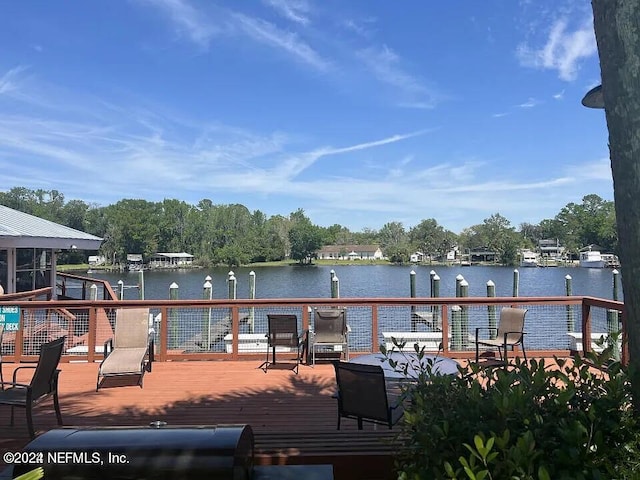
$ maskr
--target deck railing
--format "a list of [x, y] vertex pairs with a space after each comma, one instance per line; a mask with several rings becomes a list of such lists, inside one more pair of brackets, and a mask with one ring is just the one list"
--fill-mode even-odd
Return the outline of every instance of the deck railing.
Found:
[[[68, 336], [63, 361], [98, 361], [103, 357], [103, 343], [112, 336], [116, 309], [145, 306], [150, 309], [150, 333], [155, 341], [157, 360], [263, 359], [266, 354], [267, 313], [292, 313], [298, 317], [300, 332], [313, 331], [313, 308], [345, 307], [350, 328], [349, 345], [352, 354], [376, 352], [393, 337], [413, 348], [413, 342], [435, 352], [441, 347], [441, 354], [457, 358], [472, 358], [475, 352], [473, 340], [476, 327], [493, 327], [498, 322], [500, 307], [517, 306], [528, 310], [525, 323], [527, 353], [533, 357], [567, 356], [573, 350], [589, 351], [597, 347], [595, 339], [619, 331], [624, 335], [624, 303], [615, 301], [583, 296], [564, 297], [440, 298], [384, 298], [213, 300], [98, 300], [30, 301], [12, 300], [9, 304], [20, 307], [20, 325], [16, 332], [5, 332], [2, 350], [5, 361], [33, 361], [42, 343], [62, 335]], [[483, 339], [491, 332], [484, 328]], [[593, 338], [584, 343], [581, 338]]]

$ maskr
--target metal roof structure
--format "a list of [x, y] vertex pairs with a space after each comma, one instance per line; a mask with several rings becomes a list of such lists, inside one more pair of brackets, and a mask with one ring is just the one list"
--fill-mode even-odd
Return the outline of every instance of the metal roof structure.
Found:
[[67, 250], [71, 249], [88, 250], [98, 250], [103, 239], [69, 227], [0, 205], [0, 248], [38, 248]]

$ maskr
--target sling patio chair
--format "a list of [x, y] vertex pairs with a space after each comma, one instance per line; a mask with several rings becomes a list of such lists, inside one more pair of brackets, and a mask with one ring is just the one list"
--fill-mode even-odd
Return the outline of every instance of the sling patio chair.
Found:
[[[525, 316], [528, 310], [515, 308], [506, 307], [501, 310], [499, 322], [497, 329], [496, 339], [479, 339], [480, 330], [492, 330], [488, 327], [482, 327], [476, 328], [475, 336], [476, 354], [476, 364], [480, 358], [480, 346], [488, 347], [491, 349], [497, 349], [499, 353], [501, 362], [507, 363], [507, 352], [509, 348], [513, 351], [516, 345], [520, 345], [522, 350], [525, 362], [527, 360], [524, 342], [524, 328]], [[502, 352], [504, 349], [504, 356]]]
[[313, 366], [316, 362], [316, 351], [320, 348], [333, 347], [334, 351], [337, 345], [341, 348], [340, 352], [344, 353], [346, 362], [349, 360], [349, 355], [348, 334], [349, 328], [346, 322], [346, 308], [335, 308], [331, 309], [314, 309], [314, 325], [313, 332], [309, 336], [309, 345], [311, 352]]
[[[295, 365], [292, 370], [297, 374], [301, 358], [302, 336], [298, 334], [298, 323], [297, 316], [292, 314], [267, 314], [268, 323], [267, 345], [267, 354], [266, 361], [260, 366], [266, 373], [269, 367], [276, 365], [276, 351], [279, 346], [285, 350], [296, 352]], [[269, 361], [269, 350], [272, 350], [272, 361]]]
[[[1, 323], [0, 326], [0, 385], [4, 384], [4, 380], [2, 370], [2, 345], [4, 329], [4, 323]], [[0, 388], [4, 389], [4, 387], [0, 387]]]
[[[47, 398], [52, 397], [58, 424], [63, 425], [58, 396], [58, 379], [59, 371], [58, 367], [66, 338], [64, 336], [50, 342], [42, 344], [38, 361], [35, 366], [19, 366], [13, 371], [13, 382], [3, 382], [3, 388], [0, 392], [0, 405], [6, 405], [11, 407], [10, 425], [14, 426], [14, 408], [18, 407], [26, 409], [27, 426], [31, 439], [35, 437], [32, 412], [34, 407]], [[35, 369], [29, 383], [19, 383], [17, 379], [17, 372], [26, 369]]]
[[368, 365], [345, 362], [335, 361], [334, 365], [338, 390], [336, 395], [338, 406], [338, 413], [337, 430], [341, 429], [341, 417], [357, 419], [358, 430], [363, 430], [363, 421], [386, 425], [391, 429], [401, 418], [405, 412], [402, 403], [402, 396], [391, 393], [387, 388], [382, 367], [378, 365]]
[[116, 311], [116, 320], [113, 338], [106, 341], [104, 345], [104, 358], [99, 367], [96, 390], [97, 391], [105, 384], [105, 380], [109, 378], [119, 378], [132, 377], [136, 379], [139, 386], [143, 388], [143, 378], [146, 371], [151, 372], [153, 359], [153, 342], [149, 334], [149, 308], [121, 308]]

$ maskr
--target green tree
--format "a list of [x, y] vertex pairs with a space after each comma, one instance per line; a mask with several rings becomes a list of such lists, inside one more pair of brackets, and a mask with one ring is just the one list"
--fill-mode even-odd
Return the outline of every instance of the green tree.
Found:
[[500, 262], [507, 265], [511, 265], [515, 264], [517, 257], [517, 252], [522, 242], [521, 236], [517, 234], [508, 219], [497, 213], [484, 220], [482, 224], [476, 225], [465, 229], [460, 235], [460, 239], [463, 246], [464, 250], [485, 247], [492, 251], [497, 252], [500, 257]]
[[164, 199], [159, 206], [159, 215], [158, 250], [164, 252], [181, 252], [187, 250], [186, 237], [187, 224], [190, 211], [193, 207], [185, 202], [174, 199]]
[[581, 204], [571, 203], [562, 208], [554, 219], [560, 230], [558, 237], [569, 251], [577, 252], [580, 248], [592, 244], [596, 244], [608, 251], [615, 251], [617, 247], [617, 235], [615, 229], [615, 212], [613, 202], [606, 201], [597, 195], [591, 194], [583, 197]]
[[311, 262], [314, 257], [315, 252], [322, 247], [323, 241], [323, 237], [320, 228], [312, 224], [310, 220], [305, 216], [303, 210], [300, 209], [291, 214], [292, 225], [289, 231], [289, 237], [291, 248], [291, 258], [302, 264]]
[[640, 154], [640, 78], [637, 71], [640, 60], [640, 0], [592, 0], [595, 33], [599, 52], [602, 77], [602, 90], [609, 136], [609, 144], [613, 179], [620, 261], [624, 268], [623, 285], [629, 353], [631, 385], [635, 412], [640, 413], [640, 255], [640, 170], [637, 165]]
[[106, 208], [106, 212], [108, 227], [106, 236], [114, 245], [118, 258], [124, 259], [128, 253], [140, 253], [147, 257], [157, 252], [159, 235], [160, 207], [155, 203], [137, 199], [124, 199]]
[[443, 257], [456, 244], [456, 235], [439, 225], [436, 220], [432, 219], [423, 220], [409, 231], [409, 241], [414, 250], [418, 250], [433, 257]]

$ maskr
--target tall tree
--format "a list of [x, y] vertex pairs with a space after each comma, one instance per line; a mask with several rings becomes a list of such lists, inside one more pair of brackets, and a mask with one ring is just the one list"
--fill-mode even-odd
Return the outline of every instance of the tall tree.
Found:
[[623, 282], [631, 381], [635, 411], [640, 414], [640, 254], [640, 157], [640, 76], [637, 69], [640, 64], [640, 0], [592, 0], [595, 31], [600, 60], [602, 79], [602, 88], [606, 118], [609, 134], [609, 143], [619, 244], [619, 254], [623, 270]]
[[409, 238], [411, 243], [414, 248], [432, 256], [444, 256], [455, 244], [455, 235], [438, 224], [434, 218], [423, 220], [417, 225], [410, 229], [409, 234]]
[[300, 262], [298, 263], [310, 263], [316, 251], [322, 247], [322, 243], [323, 237], [320, 228], [312, 224], [309, 218], [305, 217], [303, 209], [299, 209], [289, 216], [292, 221], [292, 225], [289, 231], [289, 237], [291, 248], [291, 258]]

